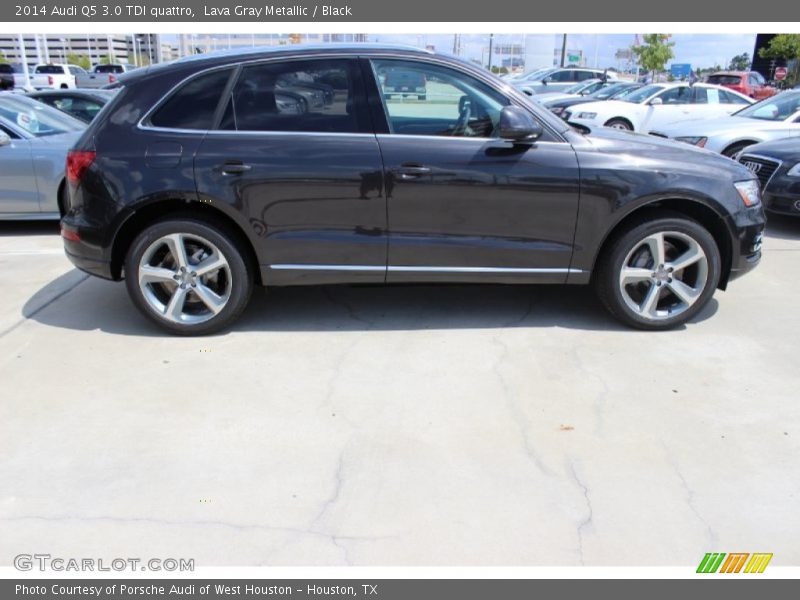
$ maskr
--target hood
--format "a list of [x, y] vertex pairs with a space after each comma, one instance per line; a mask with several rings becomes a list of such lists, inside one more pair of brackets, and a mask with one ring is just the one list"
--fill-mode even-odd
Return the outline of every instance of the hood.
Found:
[[794, 138], [784, 139], [756, 144], [747, 147], [742, 153], [743, 155], [752, 154], [757, 154], [768, 157], [773, 157], [784, 162], [800, 162], [800, 138]]
[[738, 163], [717, 153], [680, 142], [646, 134], [622, 131], [603, 127], [598, 127], [590, 133], [583, 136], [597, 151], [630, 155], [632, 160], [651, 161], [658, 164], [670, 163], [681, 166], [683, 170], [707, 176], [709, 172], [718, 173], [726, 172], [733, 180], [743, 180], [755, 178], [751, 172]]
[[792, 130], [790, 124], [780, 121], [769, 121], [737, 116], [728, 116], [714, 119], [689, 121], [661, 128], [659, 132], [671, 137], [685, 137], [700, 136], [707, 137], [745, 132], [766, 131], [771, 131], [783, 129]]

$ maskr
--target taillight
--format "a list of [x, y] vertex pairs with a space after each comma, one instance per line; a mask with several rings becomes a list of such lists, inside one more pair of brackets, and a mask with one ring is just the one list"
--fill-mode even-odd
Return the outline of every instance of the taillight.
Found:
[[109, 76], [109, 84], [114, 83], [117, 81], [116, 77], [112, 74], [110, 75]]
[[54, 83], [54, 79], [50, 74], [48, 77], [48, 85], [52, 86]]
[[76, 185], [80, 182], [87, 169], [91, 166], [96, 156], [96, 151], [80, 151], [72, 150], [67, 153], [66, 170], [67, 179], [71, 184]]

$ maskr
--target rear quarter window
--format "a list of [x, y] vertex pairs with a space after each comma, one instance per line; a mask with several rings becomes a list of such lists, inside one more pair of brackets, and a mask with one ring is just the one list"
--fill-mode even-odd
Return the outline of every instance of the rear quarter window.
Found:
[[226, 68], [197, 76], [184, 83], [176, 91], [172, 93], [162, 105], [158, 107], [150, 118], [149, 124], [155, 127], [174, 129], [185, 129], [208, 130], [213, 126], [214, 116], [224, 89], [233, 69]]

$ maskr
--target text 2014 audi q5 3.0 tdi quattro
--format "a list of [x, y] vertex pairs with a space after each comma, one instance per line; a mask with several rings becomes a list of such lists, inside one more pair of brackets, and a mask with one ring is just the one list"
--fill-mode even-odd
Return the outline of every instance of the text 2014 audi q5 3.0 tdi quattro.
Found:
[[[270, 286], [342, 283], [456, 282], [594, 284], [603, 304], [624, 324], [647, 329], [664, 329], [685, 322], [703, 308], [715, 290], [758, 264], [764, 220], [758, 182], [748, 170], [730, 159], [674, 142], [609, 130], [581, 134], [495, 77], [460, 60], [413, 49], [366, 46], [287, 47], [208, 55], [141, 69], [120, 77], [119, 92], [87, 129], [66, 161], [70, 203], [61, 227], [67, 254], [76, 266], [92, 274], [125, 282], [133, 302], [147, 317], [175, 334], [204, 334], [224, 328], [243, 312], [255, 283]], [[396, 81], [425, 81], [425, 92], [396, 90]]]

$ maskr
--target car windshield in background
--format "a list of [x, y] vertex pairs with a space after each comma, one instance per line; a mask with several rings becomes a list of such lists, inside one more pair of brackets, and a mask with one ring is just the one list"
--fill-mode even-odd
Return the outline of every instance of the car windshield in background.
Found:
[[800, 93], [793, 92], [782, 94], [768, 98], [735, 113], [736, 116], [769, 121], [783, 121], [800, 111]]
[[610, 98], [622, 92], [630, 90], [631, 92], [637, 88], [632, 88], [626, 84], [614, 84], [598, 89], [587, 97], [601, 100]]
[[741, 83], [741, 77], [733, 75], [712, 75], [707, 78], [707, 83], [719, 85], [737, 85]]
[[110, 64], [106, 65], [98, 65], [94, 68], [94, 72], [98, 74], [105, 74], [109, 73], [114, 74], [120, 74], [124, 72], [122, 65], [116, 64]]
[[586, 82], [581, 82], [576, 84], [565, 89], [563, 93], [570, 94], [578, 94], [582, 90], [590, 85]]
[[621, 99], [626, 102], [635, 103], [641, 103], [645, 101], [655, 94], [665, 89], [664, 86], [658, 85], [647, 85], [644, 87], [640, 88]]
[[35, 137], [41, 137], [83, 130], [85, 126], [81, 122], [66, 115], [57, 110], [39, 102], [22, 97], [10, 95], [10, 96], [0, 98], [0, 116]]

